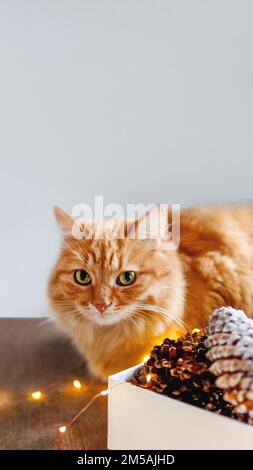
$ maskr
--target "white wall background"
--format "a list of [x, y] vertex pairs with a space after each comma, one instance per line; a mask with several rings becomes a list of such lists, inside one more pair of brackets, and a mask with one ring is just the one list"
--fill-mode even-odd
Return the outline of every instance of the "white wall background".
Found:
[[178, 202], [184, 205], [207, 202], [252, 201], [253, 145], [253, 27], [253, 1], [247, 0], [0, 0], [0, 193], [1, 215], [0, 246], [0, 315], [42, 315], [46, 313], [46, 280], [58, 250], [59, 239], [51, 208], [56, 203], [70, 211], [75, 203], [84, 202], [92, 203], [96, 194], [105, 195], [105, 202]]

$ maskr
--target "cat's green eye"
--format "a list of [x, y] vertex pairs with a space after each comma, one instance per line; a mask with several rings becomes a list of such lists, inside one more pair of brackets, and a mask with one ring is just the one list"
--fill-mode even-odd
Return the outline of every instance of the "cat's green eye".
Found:
[[125, 271], [121, 272], [116, 280], [116, 283], [121, 286], [127, 286], [133, 284], [136, 278], [136, 273], [133, 271]]
[[84, 270], [77, 270], [74, 275], [76, 282], [81, 285], [87, 285], [91, 284], [91, 278], [89, 274]]

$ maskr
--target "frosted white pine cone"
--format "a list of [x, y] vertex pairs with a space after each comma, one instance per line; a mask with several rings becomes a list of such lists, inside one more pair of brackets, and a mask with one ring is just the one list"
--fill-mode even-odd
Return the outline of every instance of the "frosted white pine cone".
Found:
[[206, 355], [211, 363], [210, 370], [217, 378], [216, 385], [220, 388], [224, 390], [224, 399], [230, 403], [235, 407], [235, 413], [246, 415], [251, 419], [253, 418], [253, 320], [249, 319], [242, 310], [237, 310], [230, 307], [224, 307], [215, 310], [209, 320], [209, 325], [206, 331], [207, 337], [205, 341], [205, 346], [208, 350]]

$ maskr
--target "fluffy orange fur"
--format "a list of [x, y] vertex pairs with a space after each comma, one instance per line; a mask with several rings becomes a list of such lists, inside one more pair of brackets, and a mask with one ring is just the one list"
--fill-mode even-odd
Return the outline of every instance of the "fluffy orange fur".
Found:
[[[73, 222], [71, 216], [56, 208], [56, 218], [66, 234], [64, 238], [60, 255], [49, 281], [49, 298], [54, 318], [84, 355], [93, 374], [105, 380], [108, 375], [141, 362], [150, 349], [166, 336], [176, 336], [186, 329], [205, 326], [208, 318], [214, 308], [226, 305], [244, 309], [251, 316], [253, 311], [253, 208], [231, 207], [205, 207], [183, 210], [181, 214], [181, 237], [179, 250], [173, 251], [162, 250], [160, 243], [148, 240], [112, 239], [110, 229], [103, 231], [101, 239], [85, 239], [77, 240], [70, 235], [68, 229]], [[136, 272], [136, 280], [131, 286], [118, 286], [115, 281], [120, 272], [129, 270]], [[92, 281], [88, 287], [75, 283], [74, 272], [79, 269], [83, 269], [89, 273]], [[102, 314], [95, 309], [94, 304], [106, 302], [109, 306]]]

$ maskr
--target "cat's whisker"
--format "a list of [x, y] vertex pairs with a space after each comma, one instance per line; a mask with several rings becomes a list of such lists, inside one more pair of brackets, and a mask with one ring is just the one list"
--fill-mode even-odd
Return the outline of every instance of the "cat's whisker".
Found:
[[71, 309], [72, 311], [72, 309], [76, 310], [77, 308], [77, 307], [73, 302], [65, 303], [60, 302], [55, 304], [53, 303], [52, 302], [51, 306], [55, 306], [57, 310], [61, 309], [61, 308], [65, 310]]
[[[130, 315], [131, 318], [135, 319], [135, 323], [138, 324], [138, 322], [136, 316], [136, 306], [128, 310], [129, 309], [124, 309], [124, 313], [128, 315], [129, 316], [125, 318], [127, 319]], [[145, 321], [151, 325], [149, 326], [154, 326], [151, 318], [149, 318], [146, 316], [142, 316], [141, 318]], [[138, 309], [138, 313], [142, 312], [143, 309]], [[167, 317], [166, 318], [167, 320]]]
[[50, 317], [48, 317], [44, 319], [35, 327], [35, 330], [39, 329], [45, 326], [49, 323], [53, 323], [53, 319]]
[[[166, 326], [168, 326], [172, 327], [176, 326], [177, 329], [183, 331], [181, 332], [186, 333], [186, 330], [184, 326], [180, 325], [176, 322], [174, 318], [167, 318], [166, 322]], [[153, 326], [154, 326], [154, 322], [149, 323]], [[147, 319], [147, 318], [145, 315], [143, 318]], [[164, 317], [163, 320], [164, 322]]]
[[133, 316], [129, 315], [127, 318], [127, 321], [131, 323], [134, 327], [136, 330], [137, 324], [137, 323]]
[[64, 318], [71, 318], [73, 316], [78, 317], [80, 316], [80, 312], [76, 309], [61, 310], [57, 309], [57, 313], [61, 316], [62, 320]]
[[154, 320], [153, 322], [151, 318], [146, 316], [147, 315], [143, 315], [141, 318], [145, 321], [144, 322], [152, 328], [154, 327]]
[[[180, 325], [178, 325], [175, 318], [166, 317], [166, 318], [160, 314], [162, 313], [158, 312], [157, 311], [158, 315], [161, 315], [162, 317], [162, 320], [165, 321], [166, 325], [169, 326], [176, 325], [178, 329], [179, 329], [185, 332], [186, 331], [184, 326]], [[146, 316], [147, 310], [146, 312], [143, 308], [143, 313], [145, 313], [145, 315], [143, 315], [143, 318], [150, 320], [149, 317]], [[154, 325], [154, 322], [150, 321], [150, 324], [153, 325]]]
[[80, 314], [81, 313], [77, 306], [74, 305], [73, 301], [57, 301], [55, 302], [51, 302], [49, 305], [49, 307], [54, 308], [58, 312], [63, 312], [70, 313], [71, 311], [75, 311]]
[[186, 327], [190, 328], [190, 324], [189, 326], [185, 321], [178, 317], [176, 317], [169, 312], [170, 311], [166, 309], [158, 306], [147, 304], [138, 304], [142, 307], [146, 308], [146, 309], [151, 311], [155, 309], [155, 310], [160, 312], [166, 316], [166, 317], [168, 316], [172, 318], [180, 324], [181, 324]]
[[[137, 320], [135, 316], [135, 308], [131, 307], [133, 308], [125, 308], [123, 309], [125, 316], [125, 317], [122, 321], [131, 323], [136, 329], [138, 325], [138, 324]], [[115, 313], [121, 312], [123, 310], [119, 308], [120, 309], [115, 309]]]
[[128, 314], [125, 317], [123, 321], [125, 322], [123, 323], [129, 323], [134, 325], [135, 328], [136, 324], [133, 316], [131, 312], [125, 312], [124, 310], [124, 313]]
[[185, 332], [186, 332], [189, 327], [182, 319], [178, 318], [173, 315], [167, 310], [163, 308], [157, 306], [146, 304], [138, 304], [136, 308], [141, 311], [151, 312], [156, 313], [162, 316], [162, 318], [171, 324], [175, 324], [176, 325]]
[[61, 304], [66, 305], [73, 305], [73, 300], [66, 300], [52, 301], [52, 300], [47, 303], [50, 305], [57, 305]]

